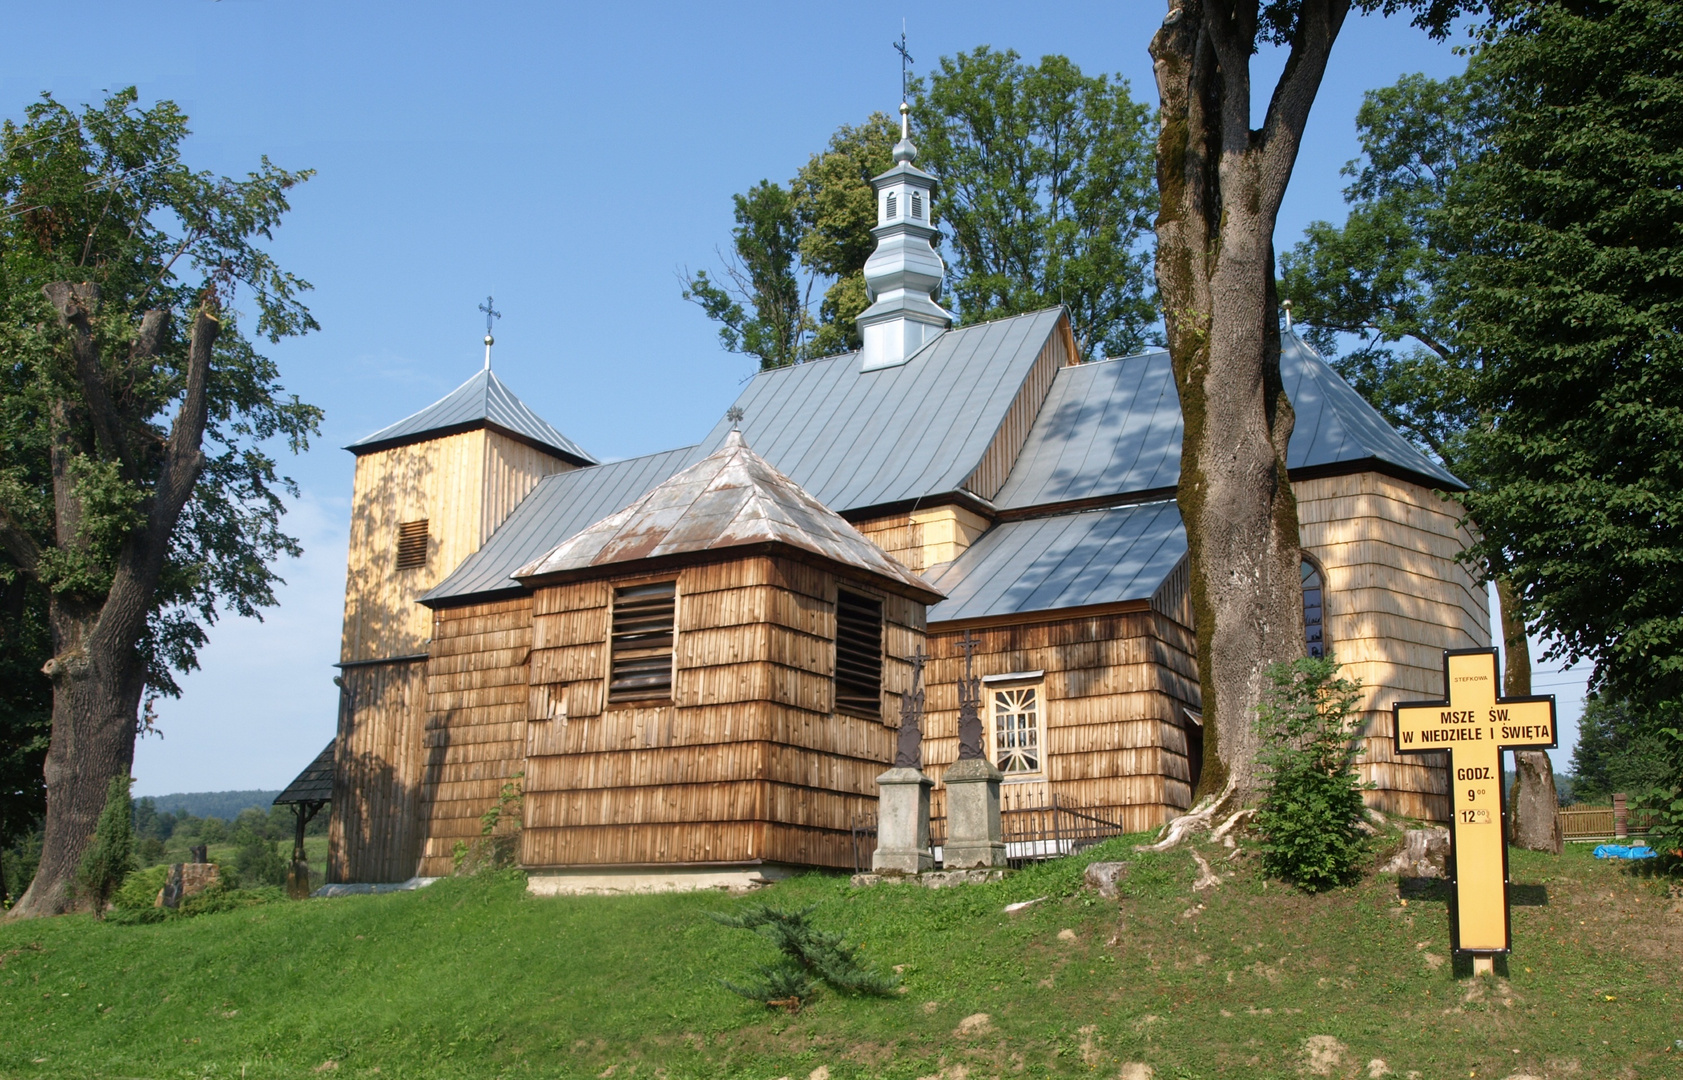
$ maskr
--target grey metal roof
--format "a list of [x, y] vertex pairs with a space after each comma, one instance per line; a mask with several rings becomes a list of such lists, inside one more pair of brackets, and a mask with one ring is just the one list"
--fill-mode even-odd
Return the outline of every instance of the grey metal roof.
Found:
[[420, 411], [347, 446], [354, 454], [366, 453], [418, 440], [428, 435], [445, 431], [466, 430], [483, 425], [499, 429], [512, 436], [551, 450], [580, 465], [595, 464], [597, 460], [536, 414], [489, 369], [483, 369], [440, 400]]
[[953, 561], [931, 576], [931, 584], [949, 598], [928, 610], [930, 623], [1032, 612], [1150, 598], [1187, 551], [1186, 537], [1177, 508], [1172, 501], [1157, 502], [1000, 523]]
[[420, 599], [423, 603], [482, 593], [520, 588], [512, 575], [521, 567], [566, 538], [630, 504], [698, 456], [698, 447], [687, 447], [551, 475], [540, 481], [478, 552], [470, 556], [448, 576]]
[[[995, 501], [1003, 509], [1017, 509], [1083, 499], [1172, 488], [1178, 481], [1182, 428], [1178, 399], [1168, 353], [1157, 349], [1137, 356], [1061, 368], [1011, 473]], [[1282, 380], [1295, 412], [1295, 425], [1288, 451], [1288, 465], [1292, 470], [1379, 460], [1445, 489], [1464, 490], [1465, 484], [1409, 444], [1305, 342], [1289, 333], [1282, 340]]]
[[331, 801], [335, 766], [335, 741], [330, 741], [320, 754], [272, 801], [277, 805]]
[[[975, 469], [1061, 316], [1061, 308], [949, 330], [901, 366], [861, 373], [858, 354], [851, 353], [758, 374], [734, 403], [743, 410], [742, 433], [758, 453], [828, 507], [846, 511], [954, 492]], [[702, 443], [709, 451], [721, 445], [731, 426], [722, 420]]]
[[1393, 429], [1383, 417], [1324, 361], [1314, 349], [1291, 332], [1282, 338], [1281, 370], [1284, 386], [1295, 413], [1295, 424], [1288, 452], [1288, 468], [1295, 469], [1371, 460], [1381, 461], [1423, 478], [1434, 485], [1451, 490], [1466, 490], [1468, 486], [1440, 465], [1429, 459]]
[[928, 602], [941, 595], [750, 449], [739, 431], [731, 431], [720, 450], [671, 476], [626, 508], [565, 539], [550, 552], [515, 572], [520, 580], [672, 556], [770, 544], [799, 549], [838, 564], [862, 570]]

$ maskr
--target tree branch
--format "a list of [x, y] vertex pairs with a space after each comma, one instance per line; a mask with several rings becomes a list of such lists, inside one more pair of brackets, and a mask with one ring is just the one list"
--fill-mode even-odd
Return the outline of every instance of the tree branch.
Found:
[[1334, 43], [1350, 8], [1350, 0], [1302, 0], [1289, 57], [1272, 95], [1261, 133], [1263, 196], [1270, 210], [1277, 210], [1289, 180], [1307, 120], [1317, 94]]
[[35, 576], [40, 554], [39, 547], [27, 531], [17, 524], [5, 508], [0, 508], [0, 545], [21, 571], [33, 577]]
[[69, 334], [73, 363], [98, 446], [107, 454], [128, 466], [129, 462], [119, 422], [109, 396], [101, 369], [99, 352], [92, 325], [92, 316], [100, 301], [100, 287], [90, 282], [76, 284], [60, 281], [43, 286], [42, 291], [52, 305], [61, 325]]

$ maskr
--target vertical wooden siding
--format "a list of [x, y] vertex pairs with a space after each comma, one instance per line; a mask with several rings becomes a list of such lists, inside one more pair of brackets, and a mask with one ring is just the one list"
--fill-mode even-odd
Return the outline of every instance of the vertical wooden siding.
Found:
[[993, 499], [1002, 488], [1044, 403], [1058, 368], [1079, 362], [1067, 315], [1059, 319], [977, 467], [961, 486], [985, 499]]
[[340, 723], [335, 749], [335, 773], [329, 847], [328, 881], [336, 882], [399, 882], [415, 876], [421, 831], [422, 732], [426, 722], [423, 680], [424, 663], [410, 661], [349, 667], [342, 674]]
[[[603, 706], [610, 581], [581, 582], [541, 589], [535, 597], [523, 862], [532, 868], [602, 864], [772, 861], [841, 866], [851, 864], [850, 817], [875, 809], [875, 777], [891, 759], [892, 734], [884, 722], [833, 714], [835, 580], [831, 574], [788, 559], [758, 557], [679, 570], [675, 694], [670, 705]], [[921, 606], [887, 595], [884, 600], [888, 652], [903, 658], [921, 641]], [[884, 711], [895, 715], [890, 699], [904, 684], [910, 669], [900, 660], [885, 663]]]
[[458, 842], [470, 843], [480, 835], [479, 818], [497, 801], [503, 783], [524, 767], [528, 696], [528, 656], [531, 640], [532, 598], [518, 597], [496, 602], [438, 610], [425, 680], [428, 713], [424, 731], [421, 812], [424, 827], [419, 874], [440, 877], [453, 871], [453, 849]]
[[495, 432], [487, 431], [484, 464], [484, 478], [481, 534], [477, 545], [482, 545], [542, 478], [553, 473], [573, 470], [574, 466], [549, 454]]
[[1442, 693], [1442, 649], [1489, 646], [1487, 593], [1457, 557], [1471, 539], [1460, 524], [1461, 508], [1423, 486], [1371, 472], [1295, 482], [1303, 546], [1325, 569], [1325, 626], [1329, 649], [1364, 686], [1362, 705], [1367, 725], [1366, 751], [1359, 765], [1363, 778], [1378, 784], [1368, 800], [1383, 811], [1432, 820], [1446, 820], [1449, 809], [1445, 768], [1395, 756], [1390, 708], [1395, 701], [1439, 698]]
[[[1191, 631], [1143, 604], [1138, 611], [978, 629], [975, 674], [982, 676], [1044, 670], [1046, 745], [1045, 780], [1007, 783], [1003, 794], [1014, 799], [1027, 791], [1032, 802], [1054, 793], [1072, 803], [1118, 810], [1131, 830], [1146, 830], [1190, 805], [1192, 782], [1184, 707], [1197, 705], [1197, 671]], [[964, 670], [963, 654], [955, 644], [961, 635], [935, 625], [931, 632], [928, 707], [924, 753], [926, 771], [936, 780], [957, 757], [957, 682]], [[945, 790], [935, 789], [934, 816], [945, 816]]]

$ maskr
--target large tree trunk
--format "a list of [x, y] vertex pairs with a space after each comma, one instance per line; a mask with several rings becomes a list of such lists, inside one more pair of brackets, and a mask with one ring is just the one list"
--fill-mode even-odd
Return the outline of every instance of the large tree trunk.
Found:
[[[75, 907], [74, 882], [113, 777], [126, 774], [132, 764], [140, 701], [145, 687], [145, 661], [140, 648], [176, 525], [203, 468], [202, 439], [207, 417], [206, 386], [213, 347], [220, 329], [215, 292], [207, 290], [192, 327], [183, 401], [160, 451], [162, 460], [142, 510], [143, 521], [128, 534], [117, 556], [109, 589], [102, 595], [53, 594], [49, 611], [55, 655], [43, 668], [55, 687], [51, 739], [44, 769], [47, 805], [41, 862], [34, 879], [8, 918], [61, 914]], [[65, 551], [86, 543], [78, 528], [84, 514], [71, 466], [72, 457], [88, 448], [77, 432], [89, 427], [101, 454], [129, 465], [140, 455], [122, 442], [121, 431], [104, 392], [94, 325], [100, 298], [96, 285], [57, 283], [43, 289], [58, 312], [81, 384], [82, 398], [55, 402], [53, 460], [56, 544]], [[133, 348], [155, 350], [164, 319], [148, 314]], [[31, 573], [39, 556], [13, 534], [14, 556]]]
[[[1551, 760], [1546, 752], [1538, 750], [1514, 751], [1515, 781], [1510, 801], [1511, 843], [1526, 849], [1561, 854], [1563, 850], [1563, 837]], [[1531, 669], [1528, 638], [1518, 599], [1508, 578], [1502, 574], [1495, 582], [1503, 636], [1504, 674], [1504, 693], [1508, 696], [1525, 696], [1531, 694]]]
[[1262, 129], [1251, 131], [1249, 66], [1257, 19], [1255, 3], [1179, 0], [1150, 46], [1162, 105], [1158, 157], [1160, 205], [1156, 270], [1184, 424], [1178, 503], [1188, 535], [1204, 715], [1204, 765], [1197, 789], [1203, 796], [1219, 796], [1216, 810], [1241, 805], [1257, 792], [1255, 714], [1265, 686], [1265, 667], [1304, 655], [1297, 517], [1285, 459], [1294, 417], [1281, 385], [1272, 239], [1276, 216], [1328, 54], [1349, 5], [1335, 0], [1304, 0], [1290, 58], [1275, 90]]

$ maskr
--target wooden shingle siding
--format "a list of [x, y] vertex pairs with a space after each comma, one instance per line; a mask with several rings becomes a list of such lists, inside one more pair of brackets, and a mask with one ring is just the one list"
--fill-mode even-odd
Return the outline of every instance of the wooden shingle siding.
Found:
[[[975, 673], [980, 676], [1039, 671], [1045, 691], [1045, 766], [1043, 778], [1005, 784], [1003, 794], [1031, 806], [1054, 794], [1070, 805], [1102, 807], [1121, 816], [1131, 830], [1151, 828], [1190, 805], [1192, 779], [1185, 708], [1198, 702], [1196, 663], [1188, 628], [1142, 604], [1137, 611], [972, 629], [981, 644], [976, 653]], [[962, 635], [935, 625], [930, 638], [933, 658], [926, 673], [929, 689], [924, 752], [927, 773], [937, 779], [957, 757], [957, 684], [965, 665], [955, 641]], [[935, 817], [945, 817], [945, 789], [938, 786], [932, 806]]]
[[1384, 812], [1440, 821], [1448, 815], [1447, 777], [1443, 766], [1424, 764], [1420, 758], [1397, 760], [1391, 738], [1391, 705], [1398, 700], [1434, 699], [1442, 696], [1442, 650], [1489, 645], [1487, 593], [1457, 556], [1472, 539], [1461, 524], [1461, 507], [1423, 486], [1377, 473], [1362, 473], [1294, 482], [1303, 545], [1326, 572], [1325, 613], [1328, 650], [1363, 687], [1361, 706], [1367, 726], [1366, 752], [1357, 765], [1363, 779], [1377, 784], [1368, 801]]
[[426, 665], [427, 713], [420, 813], [425, 826], [419, 873], [424, 876], [446, 875], [453, 869], [452, 853], [456, 842], [469, 843], [480, 835], [480, 817], [496, 802], [504, 783], [523, 768], [529, 696], [527, 661], [531, 636], [531, 601], [525, 596], [484, 604], [437, 610], [431, 658]]
[[[607, 608], [619, 580], [572, 582], [536, 590], [526, 758], [526, 820], [521, 861], [532, 868], [648, 862], [738, 862], [769, 859], [851, 866], [850, 822], [875, 807], [875, 778], [891, 760], [893, 733], [882, 721], [834, 713], [835, 575], [783, 557], [757, 556], [677, 569], [677, 665], [671, 704], [600, 704], [605, 679]], [[883, 662], [883, 705], [897, 714], [897, 695], [910, 673], [902, 658], [922, 643], [922, 606], [855, 581], [840, 585], [882, 603], [886, 641], [906, 651]]]

